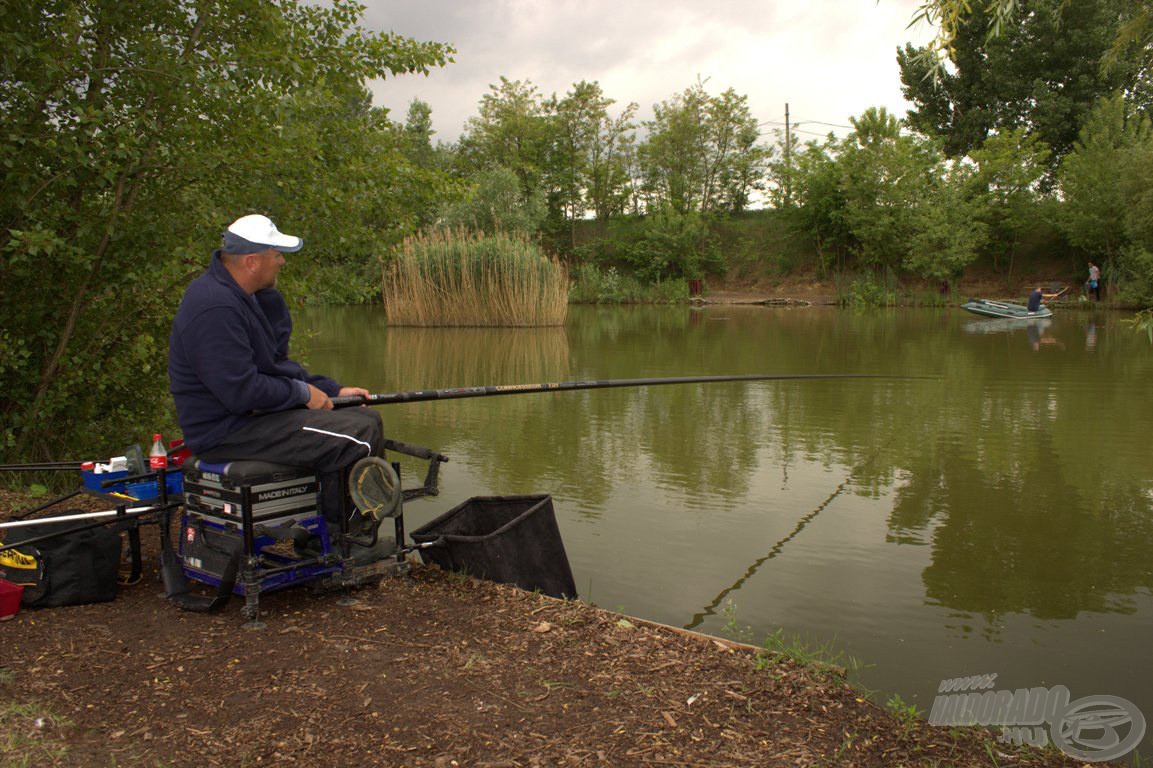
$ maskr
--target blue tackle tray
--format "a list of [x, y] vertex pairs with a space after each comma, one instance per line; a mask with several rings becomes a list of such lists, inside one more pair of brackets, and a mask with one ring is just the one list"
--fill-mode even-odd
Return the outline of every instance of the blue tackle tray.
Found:
[[[130, 474], [126, 471], [97, 473], [82, 469], [82, 480], [85, 488], [102, 493], [123, 495], [137, 500], [150, 500], [158, 497], [158, 480], [141, 480], [129, 483], [121, 482], [103, 486], [107, 481], [126, 478]], [[166, 485], [169, 496], [183, 494], [183, 474], [179, 466], [167, 469]]]

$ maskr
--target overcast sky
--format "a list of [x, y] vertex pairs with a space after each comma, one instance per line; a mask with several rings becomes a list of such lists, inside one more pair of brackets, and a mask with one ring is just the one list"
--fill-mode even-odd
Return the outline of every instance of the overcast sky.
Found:
[[745, 96], [768, 141], [774, 128], [783, 128], [786, 104], [801, 141], [822, 137], [831, 130], [843, 136], [848, 120], [872, 106], [884, 106], [901, 118], [908, 107], [901, 96], [895, 50], [906, 42], [923, 43], [933, 35], [925, 25], [909, 28], [918, 0], [602, 0], [367, 0], [366, 27], [420, 40], [448, 43], [456, 49], [455, 62], [424, 76], [410, 75], [372, 83], [376, 105], [390, 108], [392, 119], [402, 122], [414, 97], [431, 105], [435, 141], [457, 141], [467, 118], [477, 115], [479, 101], [501, 77], [533, 83], [542, 97], [566, 95], [579, 80], [598, 81], [605, 96], [616, 101], [609, 111], [615, 118], [624, 104], [637, 102], [639, 120], [651, 119], [653, 106], [687, 90], [701, 77], [713, 97], [730, 88]]

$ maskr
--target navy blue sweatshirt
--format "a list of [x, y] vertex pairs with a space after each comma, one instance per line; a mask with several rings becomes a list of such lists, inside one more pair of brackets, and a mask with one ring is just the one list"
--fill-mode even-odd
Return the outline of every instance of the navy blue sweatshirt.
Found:
[[253, 418], [253, 412], [274, 412], [302, 406], [309, 400], [309, 383], [331, 396], [338, 395], [341, 385], [329, 377], [310, 374], [287, 355], [293, 323], [283, 296], [275, 289], [263, 289], [250, 296], [235, 281], [221, 262], [220, 251], [215, 251], [209, 269], [189, 284], [175, 316], [170, 337], [168, 366], [170, 386], [186, 446], [195, 454], [210, 449]]

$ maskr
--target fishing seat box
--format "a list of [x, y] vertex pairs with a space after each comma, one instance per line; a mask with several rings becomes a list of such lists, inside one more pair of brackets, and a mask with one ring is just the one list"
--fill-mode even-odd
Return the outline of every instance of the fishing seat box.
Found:
[[312, 469], [251, 460], [214, 464], [193, 458], [185, 463], [183, 473], [185, 508], [180, 544], [180, 557], [187, 577], [219, 587], [230, 560], [240, 551], [242, 558], [241, 578], [236, 579], [232, 592], [254, 598], [253, 592], [264, 592], [302, 582], [339, 570], [339, 563], [297, 562], [297, 557], [265, 550], [281, 541], [292, 538], [318, 537], [324, 554], [331, 552], [329, 531], [319, 506], [319, 481]]
[[320, 515], [318, 498], [319, 482], [314, 472], [308, 468], [251, 460], [214, 464], [195, 459], [184, 466], [183, 489], [187, 508], [223, 524], [243, 525], [247, 522], [269, 526], [281, 525], [295, 519]]

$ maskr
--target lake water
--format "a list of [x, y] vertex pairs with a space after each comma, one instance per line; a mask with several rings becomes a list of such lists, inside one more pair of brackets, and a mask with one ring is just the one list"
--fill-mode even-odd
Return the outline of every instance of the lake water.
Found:
[[[377, 392], [513, 383], [732, 374], [870, 373], [893, 378], [691, 385], [551, 393], [384, 406], [387, 435], [436, 449], [451, 457], [441, 471], [441, 496], [405, 506], [409, 531], [474, 495], [551, 494], [580, 597], [606, 609], [759, 644], [778, 630], [811, 646], [827, 646], [866, 665], [851, 676], [883, 702], [894, 692], [927, 712], [945, 678], [997, 673], [996, 690], [1065, 685], [1074, 699], [1092, 695], [1122, 696], [1153, 720], [1153, 471], [1148, 439], [1153, 422], [1153, 345], [1121, 322], [1126, 314], [1066, 310], [1037, 325], [1006, 325], [951, 309], [877, 311], [721, 305], [702, 308], [573, 308], [564, 329], [387, 329], [381, 308], [323, 309], [297, 313], [297, 335], [310, 368]], [[404, 465], [412, 485], [422, 467]], [[1153, 753], [1148, 733], [1140, 751]]]

